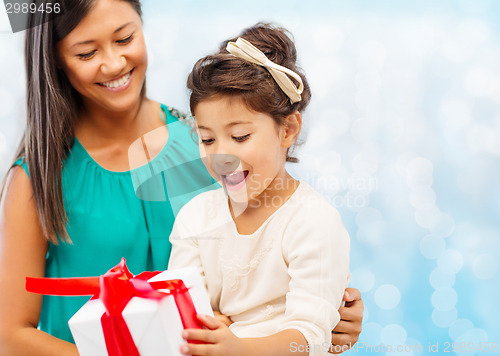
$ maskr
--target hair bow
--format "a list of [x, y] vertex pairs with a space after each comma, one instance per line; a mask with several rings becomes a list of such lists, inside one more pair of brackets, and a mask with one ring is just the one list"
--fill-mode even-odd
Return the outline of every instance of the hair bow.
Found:
[[[255, 64], [265, 67], [270, 73], [283, 92], [289, 97], [292, 104], [302, 100], [301, 95], [303, 91], [303, 83], [301, 78], [298, 74], [291, 70], [275, 63], [268, 59], [266, 55], [248, 41], [240, 37], [234, 42], [228, 42], [226, 48], [231, 54]], [[297, 87], [288, 76], [291, 76], [299, 82], [299, 86]]]

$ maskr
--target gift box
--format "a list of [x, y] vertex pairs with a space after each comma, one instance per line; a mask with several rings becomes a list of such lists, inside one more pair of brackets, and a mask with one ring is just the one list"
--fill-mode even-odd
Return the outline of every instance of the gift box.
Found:
[[68, 322], [79, 352], [83, 356], [97, 356], [101, 355], [124, 356], [181, 355], [180, 346], [186, 342], [181, 336], [182, 330], [188, 328], [201, 328], [195, 314], [213, 315], [209, 298], [197, 268], [188, 268], [158, 272], [146, 272], [134, 277], [127, 269], [123, 259], [120, 264], [101, 277], [56, 279], [46, 278], [27, 278], [27, 290], [44, 294], [67, 295], [94, 295]]

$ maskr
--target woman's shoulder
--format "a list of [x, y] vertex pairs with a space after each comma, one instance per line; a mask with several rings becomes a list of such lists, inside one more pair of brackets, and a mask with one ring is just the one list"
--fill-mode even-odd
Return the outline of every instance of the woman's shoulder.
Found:
[[33, 191], [29, 177], [27, 165], [23, 158], [21, 157], [14, 163], [6, 175], [5, 182], [3, 189], [2, 195], [11, 195], [16, 202], [23, 199], [27, 201], [32, 197]]
[[29, 172], [27, 163], [24, 157], [25, 156], [22, 156], [18, 158], [11, 167], [11, 169], [15, 168], [16, 167], [21, 166], [24, 171], [25, 171], [29, 178]]
[[187, 113], [177, 109], [171, 106], [165, 105], [166, 104], [161, 104], [162, 108], [165, 108], [163, 109], [174, 118], [179, 121], [189, 119], [190, 115]]

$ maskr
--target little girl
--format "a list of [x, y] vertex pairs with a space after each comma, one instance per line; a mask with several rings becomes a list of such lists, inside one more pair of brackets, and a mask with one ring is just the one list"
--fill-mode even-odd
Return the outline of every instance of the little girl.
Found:
[[305, 77], [296, 66], [296, 48], [285, 30], [265, 24], [259, 24], [242, 32], [239, 38], [224, 42], [218, 54], [199, 59], [188, 78], [191, 111], [195, 118], [201, 143], [200, 150], [210, 174], [223, 185], [221, 189], [200, 194], [183, 207], [175, 221], [171, 236], [173, 248], [168, 268], [196, 266], [200, 269], [214, 309], [229, 317], [233, 323], [229, 327], [217, 319], [207, 316], [198, 316], [207, 329], [201, 330], [188, 329], [182, 333], [185, 339], [202, 341], [206, 343], [183, 345], [181, 353], [196, 355], [250, 355], [323, 354], [329, 350], [332, 329], [339, 321], [338, 309], [349, 278], [349, 238], [338, 213], [323, 197], [304, 181], [295, 180], [285, 169], [285, 161], [298, 161], [288, 155], [301, 130], [301, 113], [310, 101], [310, 90]]

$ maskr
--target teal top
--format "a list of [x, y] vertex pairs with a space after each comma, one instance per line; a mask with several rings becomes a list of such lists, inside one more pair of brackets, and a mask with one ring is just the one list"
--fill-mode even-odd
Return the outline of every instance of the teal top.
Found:
[[[171, 247], [169, 237], [176, 213], [190, 199], [202, 191], [220, 188], [209, 175], [199, 156], [199, 151], [192, 125], [175, 110], [162, 105], [168, 129], [168, 140], [161, 152], [146, 164], [130, 171], [114, 172], [105, 169], [95, 162], [76, 138], [72, 147], [63, 165], [62, 176], [63, 197], [68, 218], [67, 230], [72, 243], [49, 244], [45, 270], [45, 277], [65, 277], [98, 276], [115, 266], [124, 256], [130, 270], [134, 275], [146, 270], [163, 270], [167, 268]], [[41, 313], [39, 328], [58, 338], [74, 342], [68, 326], [68, 320], [90, 297], [78, 297], [44, 296]], [[21, 165], [28, 174], [27, 165], [21, 157], [14, 165]]]

